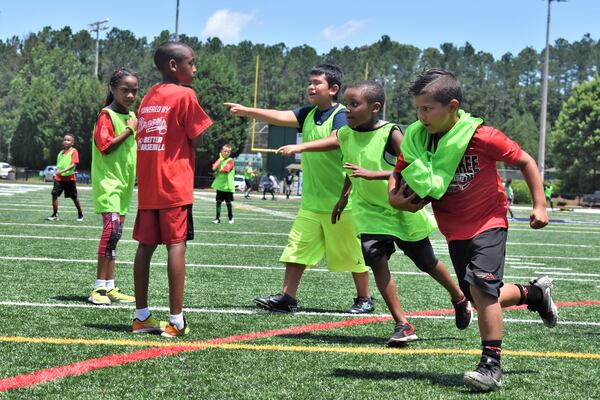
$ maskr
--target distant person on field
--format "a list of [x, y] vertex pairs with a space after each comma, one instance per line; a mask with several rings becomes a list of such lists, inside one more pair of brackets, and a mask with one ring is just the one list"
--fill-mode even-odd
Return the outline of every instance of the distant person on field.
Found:
[[546, 202], [550, 204], [552, 212], [554, 209], [553, 203], [552, 199], [553, 191], [553, 186], [551, 183], [547, 182], [544, 185], [544, 192], [546, 200]]
[[[194, 237], [192, 212], [194, 180], [195, 150], [201, 143], [201, 134], [213, 123], [200, 106], [195, 91], [187, 86], [191, 84], [196, 72], [194, 51], [187, 45], [179, 42], [164, 42], [154, 52], [154, 62], [162, 76], [162, 81], [152, 87], [142, 100], [138, 110], [139, 121], [136, 139], [137, 143], [138, 209], [132, 237], [139, 242], [134, 264], [134, 274], [136, 305], [133, 333], [161, 331], [163, 337], [172, 338], [189, 334], [189, 325], [182, 312], [184, 295], [186, 242]], [[150, 264], [154, 252], [159, 244], [165, 244], [167, 251], [167, 270], [169, 285], [169, 305], [170, 311], [168, 324], [159, 322], [151, 313], [148, 307], [148, 292]]]
[[252, 162], [248, 161], [247, 165], [244, 171], [245, 189], [245, 198], [249, 200], [249, 195], [252, 190], [252, 188], [253, 180], [256, 175], [256, 173], [252, 166]]
[[[477, 309], [482, 352], [479, 364], [475, 369], [464, 374], [463, 381], [472, 391], [492, 391], [502, 387], [501, 357], [503, 332], [502, 307], [526, 304], [529, 310], [537, 312], [547, 327], [556, 326], [558, 311], [552, 299], [553, 280], [545, 275], [532, 280], [529, 285], [504, 283], [504, 264], [508, 231], [506, 197], [496, 162], [519, 166], [532, 196], [533, 206], [530, 216], [530, 226], [534, 229], [544, 228], [548, 222], [543, 188], [535, 161], [514, 142], [494, 127], [484, 125], [483, 120], [460, 109], [463, 100], [461, 84], [452, 73], [441, 69], [430, 69], [419, 75], [408, 90], [414, 99], [419, 120], [407, 128], [401, 147], [401, 152], [389, 184], [389, 201], [392, 206], [401, 210], [414, 212], [424, 207], [424, 200], [413, 203], [415, 199], [433, 198], [431, 204], [440, 230], [448, 243], [449, 252], [461, 289]], [[415, 192], [407, 197], [405, 192], [408, 187]]]
[[234, 199], [233, 194], [235, 190], [234, 178], [235, 174], [235, 169], [234, 160], [230, 157], [231, 153], [231, 145], [226, 144], [223, 145], [218, 158], [212, 165], [212, 169], [214, 173], [214, 180], [211, 186], [216, 190], [216, 216], [212, 223], [216, 224], [220, 223], [221, 206], [223, 201], [226, 203], [228, 214], [228, 221], [230, 225], [234, 223], [232, 208], [232, 203]]
[[[364, 262], [359, 241], [355, 234], [350, 210], [352, 205], [347, 206], [342, 223], [332, 224], [330, 216], [331, 210], [338, 200], [342, 187], [345, 174], [342, 165], [341, 152], [338, 150], [325, 153], [307, 153], [302, 156], [302, 163], [304, 170], [301, 206], [288, 238], [288, 242], [280, 259], [286, 266], [282, 290], [279, 294], [257, 297], [254, 302], [260, 307], [270, 311], [281, 312], [295, 312], [297, 308], [297, 292], [301, 278], [306, 268], [315, 265], [325, 256], [329, 271], [352, 272], [357, 294], [350, 311], [355, 314], [374, 311], [374, 303], [369, 294], [368, 269]], [[336, 65], [321, 64], [312, 68], [309, 74], [306, 93], [309, 105], [292, 110], [281, 111], [272, 109], [252, 108], [233, 103], [225, 103], [231, 114], [243, 117], [254, 118], [275, 125], [295, 128], [302, 132], [302, 141], [306, 142], [330, 136], [347, 123], [344, 112], [344, 106], [338, 103], [338, 94], [341, 88], [342, 72]]]
[[130, 303], [135, 302], [135, 298], [120, 292], [119, 288], [115, 287], [115, 264], [117, 243], [121, 238], [126, 215], [128, 214], [135, 182], [135, 172], [137, 153], [135, 135], [138, 122], [134, 112], [129, 110], [137, 98], [139, 87], [139, 79], [136, 73], [126, 68], [120, 68], [112, 73], [109, 83], [109, 90], [104, 107], [98, 115], [94, 129], [92, 144], [92, 192], [94, 212], [102, 215], [103, 227], [98, 250], [97, 276], [93, 291], [88, 299], [91, 303], [99, 305], [108, 305], [113, 302]]
[[71, 198], [77, 210], [78, 214], [77, 221], [83, 221], [83, 212], [78, 197], [76, 185], [76, 167], [79, 162], [78, 150], [73, 147], [75, 140], [75, 135], [68, 133], [63, 136], [63, 149], [57, 154], [56, 168], [53, 188], [51, 193], [52, 197], [53, 214], [46, 219], [53, 221], [59, 221], [58, 206], [58, 199], [64, 190], [64, 198]]
[[286, 174], [284, 178], [284, 182], [283, 191], [286, 196], [288, 200], [291, 194], [294, 178], [295, 177], [293, 172], [292, 169], [288, 169], [288, 173]]
[[[271, 173], [267, 172], [261, 179], [261, 181], [263, 185], [263, 195], [262, 200], [266, 200], [266, 193], [270, 193], [272, 197], [272, 200], [275, 200], [274, 192], [275, 188], [274, 179], [273, 175]], [[276, 184], [276, 179], [275, 182]]]

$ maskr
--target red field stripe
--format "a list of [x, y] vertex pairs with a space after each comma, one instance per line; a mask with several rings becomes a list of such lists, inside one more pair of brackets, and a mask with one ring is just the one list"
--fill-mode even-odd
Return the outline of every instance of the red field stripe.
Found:
[[146, 349], [123, 354], [114, 354], [98, 358], [78, 362], [64, 366], [39, 370], [34, 372], [0, 380], [0, 392], [29, 386], [70, 376], [80, 375], [95, 370], [179, 353], [189, 351], [199, 350], [203, 348], [203, 344], [218, 344], [256, 339], [288, 334], [295, 334], [377, 322], [391, 320], [389, 316], [360, 318], [335, 322], [312, 324], [301, 326], [232, 336], [192, 343], [191, 345], [181, 346], [176, 345], [158, 348]]

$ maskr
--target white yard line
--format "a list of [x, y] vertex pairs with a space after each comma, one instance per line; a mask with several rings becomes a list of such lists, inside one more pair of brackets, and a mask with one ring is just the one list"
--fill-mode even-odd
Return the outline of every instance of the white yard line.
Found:
[[531, 266], [511, 265], [510, 268], [519, 269], [531, 269], [543, 271], [550, 271], [548, 272], [555, 271], [572, 271], [572, 269], [570, 268], [547, 267]]
[[[135, 310], [135, 305], [119, 305], [101, 306], [89, 304], [47, 303], [38, 303], [18, 301], [0, 301], [0, 306], [15, 307], [48, 308], [89, 309], [94, 309], [102, 311], [127, 310]], [[269, 313], [259, 309], [236, 309], [200, 308], [184, 308], [183, 311], [187, 313], [210, 314], [251, 315], [265, 315]], [[299, 311], [293, 315], [306, 316], [329, 316], [345, 318], [352, 317], [356, 318], [390, 316], [388, 314], [353, 314], [341, 312], [327, 312], [305, 311]], [[599, 322], [571, 321], [558, 321], [558, 325], [598, 326], [600, 326]], [[544, 323], [540, 320], [526, 319], [504, 318], [503, 322], [534, 324], [539, 324]], [[453, 320], [454, 316], [436, 316], [416, 315], [409, 318], [424, 319], [436, 319]], [[152, 307], [152, 311], [169, 312], [169, 307]], [[478, 320], [475, 316], [474, 320]]]
[[[6, 256], [0, 256], [0, 260], [13, 261], [21, 261], [40, 262], [49, 266], [54, 263], [97, 264], [97, 259], [68, 259], [44, 257], [28, 257]], [[285, 270], [284, 266], [267, 266], [245, 265], [200, 264], [192, 263], [186, 263], [187, 267], [218, 269], [262, 270], [271, 271]], [[591, 283], [594, 284], [600, 281], [587, 278], [554, 277], [550, 272], [546, 271], [540, 274], [545, 274], [550, 276], [556, 281], [567, 281]], [[429, 277], [426, 273], [414, 271], [391, 271], [392, 275], [404, 276]], [[535, 276], [504, 276], [505, 279], [518, 280], [529, 280]], [[307, 268], [306, 272], [330, 272], [325, 268], [316, 268]], [[133, 265], [133, 261], [125, 261], [117, 260], [117, 265]], [[166, 267], [166, 262], [153, 262], [152, 265]], [[451, 273], [452, 277], [457, 275]], [[13, 266], [16, 264], [10, 264]]]

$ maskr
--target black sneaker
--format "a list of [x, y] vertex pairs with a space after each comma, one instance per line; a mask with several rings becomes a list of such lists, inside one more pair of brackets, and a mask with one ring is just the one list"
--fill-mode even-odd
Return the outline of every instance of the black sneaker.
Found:
[[405, 323], [400, 321], [396, 323], [393, 335], [390, 338], [386, 344], [391, 347], [396, 347], [405, 346], [409, 342], [419, 340], [415, 333], [414, 328], [410, 323]]
[[551, 295], [553, 284], [553, 280], [547, 276], [543, 276], [530, 281], [531, 285], [539, 287], [543, 293], [542, 303], [539, 307], [533, 308], [528, 306], [529, 311], [537, 311], [543, 321], [545, 326], [552, 328], [557, 325], [558, 310], [552, 299], [552, 295]]
[[471, 304], [465, 297], [463, 300], [456, 303], [452, 302], [455, 312], [455, 325], [459, 330], [463, 330], [467, 328], [471, 323], [473, 319], [473, 314]]
[[467, 372], [464, 375], [463, 380], [466, 386], [473, 391], [481, 392], [485, 392], [497, 390], [502, 387], [502, 373], [500, 365], [498, 362], [486, 357], [483, 357], [475, 370]]
[[375, 305], [373, 297], [354, 297], [354, 303], [349, 310], [350, 313], [357, 314], [361, 314], [373, 312], [375, 309]]
[[257, 306], [266, 310], [274, 312], [291, 313], [298, 311], [297, 300], [292, 297], [286, 293], [277, 293], [279, 294], [262, 297], [258, 297], [254, 300]]

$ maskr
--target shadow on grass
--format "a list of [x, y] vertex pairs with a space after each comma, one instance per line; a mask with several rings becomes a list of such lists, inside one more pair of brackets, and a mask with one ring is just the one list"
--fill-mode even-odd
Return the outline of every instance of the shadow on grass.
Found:
[[[376, 344], [380, 344], [384, 345], [388, 339], [387, 337], [379, 336], [369, 336], [361, 335], [363, 336], [349, 335], [337, 335], [317, 334], [308, 332], [306, 333], [283, 335], [280, 336], [280, 338], [302, 340], [309, 340], [322, 342], [343, 344], [345, 343]], [[455, 337], [433, 337], [431, 338], [420, 338], [418, 342], [441, 342], [446, 343], [450, 341], [461, 342], [466, 339]]]
[[52, 299], [62, 301], [66, 301], [81, 302], [88, 303], [88, 296], [62, 295], [56, 295], [58, 296], [52, 297]]
[[457, 374], [438, 373], [418, 371], [373, 371], [342, 369], [336, 369], [331, 373], [334, 377], [358, 379], [385, 380], [423, 380], [439, 386], [448, 387], [464, 387], [463, 380], [463, 373]]
[[[333, 377], [357, 379], [386, 380], [420, 380], [427, 381], [435, 385], [445, 387], [453, 387], [465, 392], [465, 394], [472, 394], [476, 395], [480, 393], [471, 392], [464, 386], [463, 379], [463, 372], [454, 374], [429, 372], [423, 371], [374, 371], [343, 369], [336, 369], [332, 371]], [[537, 371], [527, 370], [516, 370], [512, 371], [503, 371], [504, 376], [511, 375], [516, 375], [537, 374]]]

